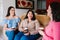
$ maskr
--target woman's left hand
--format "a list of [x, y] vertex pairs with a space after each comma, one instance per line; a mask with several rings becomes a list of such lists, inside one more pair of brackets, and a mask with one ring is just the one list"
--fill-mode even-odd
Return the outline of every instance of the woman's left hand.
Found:
[[44, 35], [44, 32], [41, 30], [38, 32], [42, 35]]
[[26, 33], [23, 35], [30, 35], [30, 32]]

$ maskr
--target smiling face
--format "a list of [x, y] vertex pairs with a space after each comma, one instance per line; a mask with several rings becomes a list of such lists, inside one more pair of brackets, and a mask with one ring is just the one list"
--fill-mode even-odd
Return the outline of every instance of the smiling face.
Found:
[[16, 9], [12, 8], [10, 10], [10, 15], [13, 16], [15, 15], [15, 10]]
[[28, 16], [29, 19], [32, 19], [33, 17], [33, 15], [31, 11], [30, 11], [27, 16]]

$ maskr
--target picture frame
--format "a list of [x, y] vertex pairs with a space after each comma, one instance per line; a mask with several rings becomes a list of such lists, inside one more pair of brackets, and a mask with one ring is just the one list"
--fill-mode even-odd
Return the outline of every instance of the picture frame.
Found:
[[26, 0], [16, 0], [16, 8], [19, 9], [34, 9], [34, 1]]

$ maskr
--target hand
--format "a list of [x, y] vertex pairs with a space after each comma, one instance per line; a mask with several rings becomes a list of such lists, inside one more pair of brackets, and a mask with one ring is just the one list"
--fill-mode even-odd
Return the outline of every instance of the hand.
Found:
[[28, 31], [26, 30], [22, 31], [25, 33], [28, 33]]
[[23, 34], [25, 35], [30, 35], [29, 31], [28, 33]]
[[14, 29], [10, 28], [6, 29], [9, 30], [10, 30], [10, 31]]
[[44, 32], [41, 30], [38, 32], [42, 35], [44, 35]]
[[43, 31], [45, 29], [42, 27], [40, 27], [38, 31], [41, 30]]
[[29, 32], [28, 29], [23, 29], [24, 34], [25, 33]]
[[34, 31], [34, 34], [37, 34], [38, 32], [39, 31]]

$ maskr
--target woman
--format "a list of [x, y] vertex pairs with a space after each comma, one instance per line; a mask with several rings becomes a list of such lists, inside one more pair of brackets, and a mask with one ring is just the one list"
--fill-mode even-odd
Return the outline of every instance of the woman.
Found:
[[42, 40], [60, 40], [60, 3], [56, 2], [52, 2], [49, 6], [47, 12], [47, 14], [51, 19], [49, 23], [45, 29], [44, 28], [43, 36]]
[[28, 11], [25, 18], [21, 23], [19, 29], [20, 32], [16, 35], [15, 40], [35, 40], [39, 38], [40, 36], [39, 31], [38, 33], [38, 29], [40, 26], [38, 21], [35, 17], [35, 15], [33, 11], [32, 10], [28, 10]]
[[4, 30], [7, 30], [5, 32], [8, 38], [8, 40], [14, 40], [14, 38], [16, 31], [18, 28], [20, 20], [20, 18], [16, 16], [15, 12], [15, 8], [12, 6], [11, 5], [8, 9], [7, 14], [4, 20]]

